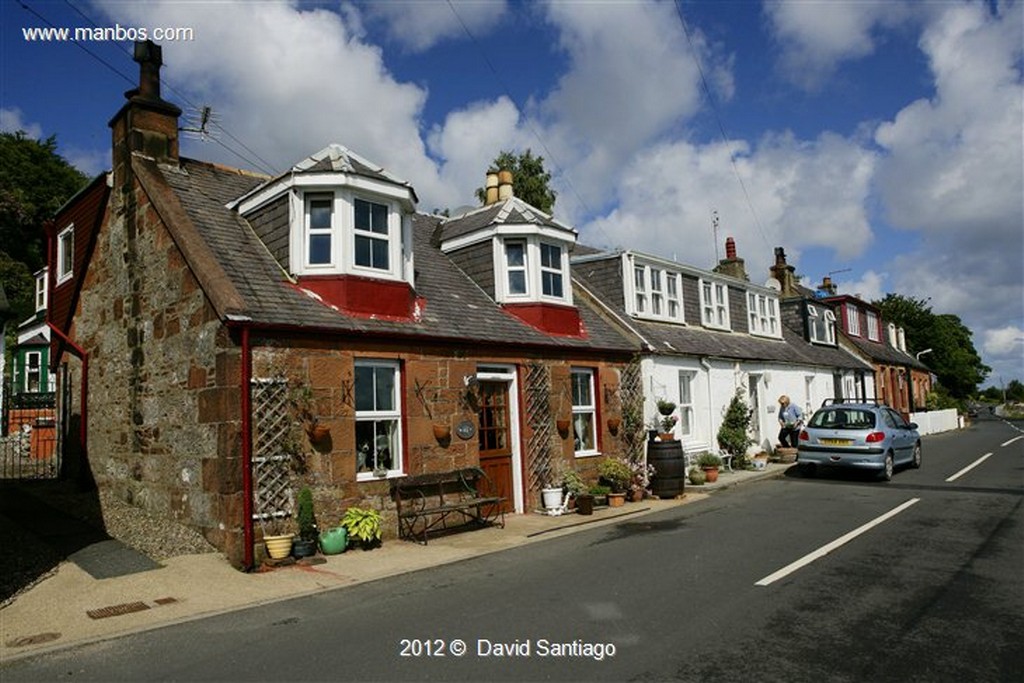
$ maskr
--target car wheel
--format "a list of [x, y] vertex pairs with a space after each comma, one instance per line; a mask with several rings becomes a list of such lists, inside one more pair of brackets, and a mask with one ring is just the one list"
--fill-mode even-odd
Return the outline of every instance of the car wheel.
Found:
[[914, 447], [912, 456], [911, 467], [917, 469], [921, 467], [922, 459], [922, 451], [920, 443], [916, 443]]
[[890, 452], [886, 454], [884, 462], [884, 467], [881, 473], [881, 479], [887, 482], [892, 480], [894, 469], [894, 463], [892, 453]]

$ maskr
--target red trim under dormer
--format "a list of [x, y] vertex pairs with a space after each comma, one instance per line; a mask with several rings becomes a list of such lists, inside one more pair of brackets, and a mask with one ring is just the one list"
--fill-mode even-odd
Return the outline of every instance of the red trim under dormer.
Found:
[[417, 316], [416, 311], [423, 308], [424, 300], [417, 298], [412, 287], [407, 283], [344, 275], [333, 275], [329, 276], [302, 276], [294, 287], [311, 291], [321, 298], [323, 304], [337, 308], [340, 312], [357, 317], [394, 320], [399, 321], [414, 321]]
[[563, 306], [545, 303], [525, 303], [523, 304], [504, 304], [502, 307], [504, 311], [535, 328], [550, 335], [582, 338], [586, 338], [587, 334], [578, 311], [575, 307]]

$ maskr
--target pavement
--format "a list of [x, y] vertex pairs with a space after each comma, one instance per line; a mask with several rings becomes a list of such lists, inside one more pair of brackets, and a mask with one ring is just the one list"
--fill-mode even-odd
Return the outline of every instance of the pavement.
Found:
[[[43, 541], [76, 549], [49, 574], [19, 594], [0, 611], [0, 664], [65, 648], [330, 590], [334, 590], [471, 558], [604, 525], [614, 524], [682, 505], [697, 503], [729, 487], [782, 476], [791, 465], [770, 463], [765, 471], [722, 472], [717, 483], [686, 487], [684, 495], [670, 500], [650, 499], [616, 508], [597, 508], [591, 516], [572, 514], [555, 517], [533, 513], [506, 516], [506, 526], [475, 529], [431, 539], [427, 546], [394, 539], [371, 551], [359, 550], [318, 558], [316, 564], [299, 563], [245, 574], [233, 568], [220, 553], [179, 556], [156, 563], [93, 530], [79, 529], [76, 543], [68, 544], [67, 534], [40, 535]], [[32, 533], [43, 534], [67, 521], [66, 515], [45, 504], [35, 505], [31, 518], [15, 519]], [[21, 506], [8, 504], [1, 512], [6, 516], [19, 516], [10, 509]]]

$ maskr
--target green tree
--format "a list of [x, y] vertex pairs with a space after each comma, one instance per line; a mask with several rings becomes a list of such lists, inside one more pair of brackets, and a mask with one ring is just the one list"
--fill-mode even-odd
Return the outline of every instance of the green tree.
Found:
[[884, 320], [903, 327], [905, 331], [908, 351], [912, 354], [931, 348], [932, 352], [921, 359], [937, 377], [939, 382], [954, 400], [962, 400], [971, 397], [991, 370], [981, 359], [974, 346], [970, 329], [965, 326], [957, 315], [949, 314], [934, 314], [926, 301], [890, 293], [882, 300], [873, 303], [880, 308]]
[[1014, 379], [1009, 382], [1006, 386], [1006, 400], [1012, 402], [1024, 402], [1024, 385], [1021, 381]]
[[15, 316], [19, 321], [30, 315], [34, 307], [32, 273], [44, 266], [46, 241], [43, 226], [71, 196], [86, 184], [88, 178], [57, 154], [55, 135], [42, 141], [29, 138], [21, 131], [14, 133], [0, 132], [0, 278]]
[[[550, 215], [553, 210], [557, 194], [550, 186], [551, 174], [544, 169], [543, 156], [533, 156], [531, 149], [517, 155], [510, 151], [502, 150], [492, 164], [492, 169], [512, 171], [515, 196], [536, 208]], [[482, 204], [485, 200], [485, 188], [477, 188], [476, 193], [477, 198]]]

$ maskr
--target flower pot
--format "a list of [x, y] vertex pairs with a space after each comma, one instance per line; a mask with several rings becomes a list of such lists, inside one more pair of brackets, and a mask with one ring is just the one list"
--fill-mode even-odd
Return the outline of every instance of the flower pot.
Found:
[[664, 433], [659, 433], [659, 439], [663, 442], [674, 441], [675, 439], [674, 434], [670, 432]]
[[578, 514], [583, 515], [592, 515], [594, 503], [594, 496], [590, 494], [580, 494], [576, 496], [576, 509]]
[[559, 434], [562, 438], [567, 438], [569, 433], [570, 421], [568, 420], [556, 420], [556, 427]]
[[702, 468], [705, 475], [706, 483], [713, 483], [717, 482], [719, 472], [718, 468], [713, 466], [714, 467], [706, 467]]
[[293, 540], [292, 551], [292, 555], [297, 558], [310, 557], [316, 554], [317, 546], [317, 541], [313, 538], [309, 539], [300, 538]]
[[271, 559], [282, 559], [287, 557], [291, 554], [294, 534], [264, 536], [264, 542], [268, 554]]
[[347, 546], [348, 537], [347, 528], [338, 526], [324, 531], [320, 534], [319, 541], [322, 552], [326, 555], [333, 555], [343, 553]]
[[607, 498], [609, 507], [619, 507], [624, 505], [625, 501], [625, 493], [613, 493], [608, 494]]
[[329, 426], [317, 424], [307, 427], [307, 433], [311, 441], [315, 443], [323, 442], [330, 434]]
[[435, 440], [443, 447], [447, 447], [451, 442], [451, 429], [450, 425], [444, 424], [433, 424], [432, 427]]
[[542, 496], [543, 504], [545, 509], [555, 509], [561, 507], [563, 503], [562, 494], [562, 489], [552, 487], [542, 489]]
[[607, 421], [608, 430], [613, 436], [617, 434], [622, 421], [618, 418], [609, 418]]

